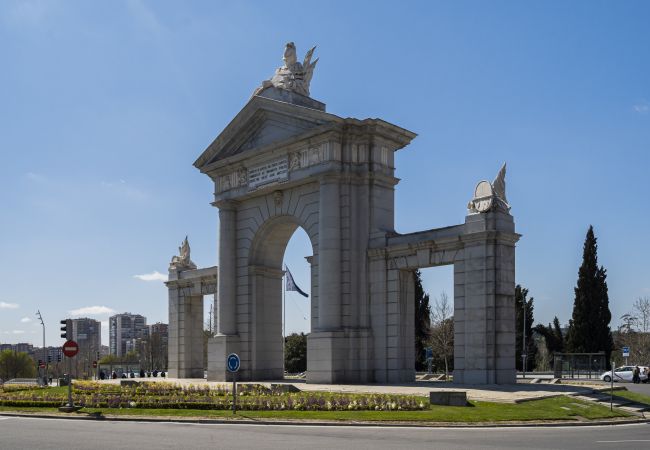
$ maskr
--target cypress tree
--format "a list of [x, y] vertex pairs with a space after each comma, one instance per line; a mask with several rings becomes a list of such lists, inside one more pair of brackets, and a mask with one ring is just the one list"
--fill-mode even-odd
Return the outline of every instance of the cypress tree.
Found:
[[423, 291], [421, 278], [421, 274], [419, 270], [415, 270], [414, 274], [415, 284], [414, 292], [415, 296], [415, 342], [416, 370], [422, 370], [426, 367], [425, 348], [430, 338], [431, 314], [431, 309], [429, 301], [429, 295]]
[[520, 372], [523, 368], [522, 351], [523, 350], [524, 304], [525, 302], [526, 320], [525, 328], [526, 344], [526, 353], [527, 357], [526, 366], [527, 371], [532, 371], [535, 367], [537, 351], [537, 345], [533, 337], [534, 310], [533, 297], [527, 300], [528, 290], [520, 285], [516, 285], [515, 290], [516, 337], [516, 367]]
[[577, 285], [575, 289], [575, 297], [572, 318], [567, 336], [567, 346], [570, 353], [586, 352], [590, 353], [604, 351], [609, 362], [613, 341], [610, 327], [611, 313], [609, 309], [608, 290], [606, 280], [606, 271], [603, 266], [598, 267], [597, 254], [597, 240], [593, 231], [593, 226], [590, 226], [585, 239], [582, 264], [579, 270]]
[[[564, 350], [564, 339], [558, 317], [555, 315], [552, 325], [550, 322], [547, 327], [539, 323], [533, 330], [544, 338], [546, 348], [549, 355], [552, 356], [556, 353], [562, 353]], [[554, 365], [554, 359], [550, 361], [551, 367]]]

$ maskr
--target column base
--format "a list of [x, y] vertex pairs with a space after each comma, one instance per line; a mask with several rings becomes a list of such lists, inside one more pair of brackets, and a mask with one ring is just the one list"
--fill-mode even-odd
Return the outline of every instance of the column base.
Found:
[[371, 333], [369, 329], [347, 329], [332, 331], [318, 331], [310, 333], [307, 338], [307, 383], [319, 384], [364, 383], [372, 382]]
[[458, 369], [453, 371], [453, 380], [455, 384], [480, 385], [488, 385], [495, 384], [499, 385], [512, 384], [516, 384], [516, 369], [510, 369], [485, 370], [475, 369], [471, 370], [463, 369]]
[[232, 379], [230, 373], [227, 369], [226, 364], [227, 355], [231, 353], [238, 353], [239, 349], [239, 335], [216, 335], [208, 339], [208, 362], [207, 381], [229, 381]]

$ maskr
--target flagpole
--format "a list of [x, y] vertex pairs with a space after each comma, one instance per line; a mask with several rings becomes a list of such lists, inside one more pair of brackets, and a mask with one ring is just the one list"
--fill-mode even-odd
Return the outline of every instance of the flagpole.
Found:
[[285, 269], [282, 279], [282, 305], [283, 313], [282, 336], [282, 353], [283, 375], [284, 379], [284, 374], [285, 366], [284, 368], [285, 357], [285, 353], [286, 331], [286, 303], [285, 299], [286, 293], [286, 271]]

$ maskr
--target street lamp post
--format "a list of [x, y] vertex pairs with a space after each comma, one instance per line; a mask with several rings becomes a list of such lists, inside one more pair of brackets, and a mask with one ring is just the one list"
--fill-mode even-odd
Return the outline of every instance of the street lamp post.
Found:
[[[47, 350], [45, 344], [45, 329], [44, 322], [41, 314], [39, 309], [36, 314], [42, 326], [43, 334], [43, 348], [42, 352], [43, 356], [42, 362], [46, 365], [45, 370], [43, 376], [43, 384], [47, 385], [47, 372], [49, 364], [48, 365], [47, 358]], [[40, 368], [39, 366], [39, 370], [40, 372]]]
[[523, 375], [524, 379], [526, 375], [526, 361], [527, 357], [526, 350], [526, 301], [524, 296], [523, 301], [523, 316], [522, 349], [522, 361]]

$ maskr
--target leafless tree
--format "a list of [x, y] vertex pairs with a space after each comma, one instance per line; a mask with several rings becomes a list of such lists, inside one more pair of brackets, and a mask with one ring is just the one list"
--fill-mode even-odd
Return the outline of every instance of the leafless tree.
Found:
[[433, 353], [439, 355], [444, 361], [446, 378], [448, 379], [449, 373], [449, 360], [453, 357], [454, 335], [453, 312], [452, 306], [449, 301], [448, 295], [443, 291], [438, 298], [435, 299], [431, 312], [431, 344]]
[[634, 302], [633, 307], [636, 313], [636, 316], [638, 320], [638, 326], [640, 327], [640, 331], [644, 333], [648, 333], [650, 326], [650, 297], [644, 296], [646, 297], [640, 297]]

